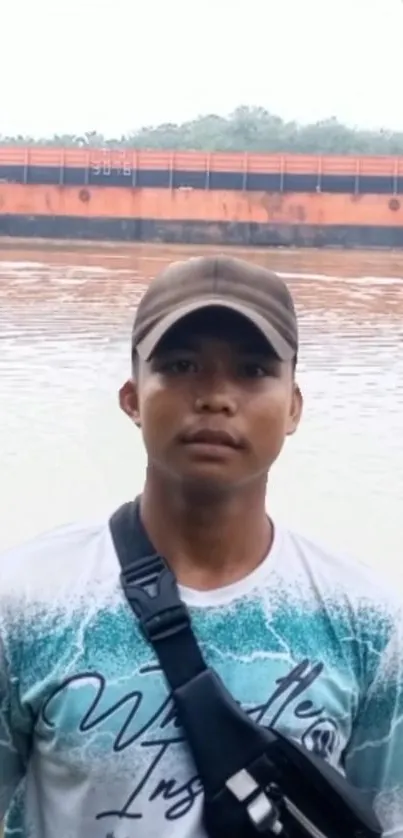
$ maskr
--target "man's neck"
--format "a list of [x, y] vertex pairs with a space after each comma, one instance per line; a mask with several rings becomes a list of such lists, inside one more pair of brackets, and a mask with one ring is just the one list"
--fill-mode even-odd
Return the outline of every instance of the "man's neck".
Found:
[[141, 501], [141, 516], [149, 536], [155, 547], [169, 562], [180, 584], [200, 590], [219, 588], [244, 578], [260, 564], [267, 554], [272, 543], [273, 529], [265, 510], [265, 482], [245, 488], [234, 493], [211, 498], [187, 490], [182, 492], [148, 475]]

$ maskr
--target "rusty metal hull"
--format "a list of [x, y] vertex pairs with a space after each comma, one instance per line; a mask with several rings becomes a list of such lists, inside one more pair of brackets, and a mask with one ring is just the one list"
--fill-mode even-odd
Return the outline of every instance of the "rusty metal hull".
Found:
[[6, 236], [108, 240], [278, 247], [403, 248], [403, 158], [372, 158], [222, 154], [218, 153], [149, 151], [141, 152], [45, 148], [0, 147], [0, 235]]
[[248, 247], [273, 247], [324, 248], [331, 247], [347, 249], [360, 248], [388, 248], [403, 249], [403, 227], [390, 226], [346, 225], [277, 224], [230, 222], [175, 221], [138, 218], [89, 218], [73, 216], [0, 215], [0, 236], [30, 238], [144, 242], [230, 245]]

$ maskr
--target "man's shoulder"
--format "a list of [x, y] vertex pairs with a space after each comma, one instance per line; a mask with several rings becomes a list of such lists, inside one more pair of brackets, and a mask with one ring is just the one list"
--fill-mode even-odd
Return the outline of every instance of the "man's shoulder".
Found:
[[287, 529], [283, 531], [284, 536], [283, 543], [287, 551], [293, 554], [295, 573], [301, 577], [301, 596], [305, 587], [316, 589], [318, 593], [330, 603], [344, 602], [354, 610], [369, 609], [383, 613], [399, 614], [403, 609], [403, 591], [394, 585], [391, 577], [382, 571], [382, 557], [379, 558], [379, 566], [362, 561], [346, 553], [334, 551], [327, 546], [296, 531]]
[[38, 535], [24, 543], [12, 547], [0, 553], [0, 603], [16, 599], [39, 600], [56, 597], [58, 592], [74, 589], [78, 580], [88, 575], [88, 570], [102, 567], [107, 556], [113, 552], [107, 520], [91, 522], [75, 522], [63, 524]]
[[73, 550], [74, 552], [84, 550], [105, 529], [107, 522], [102, 519], [98, 521], [75, 521], [63, 523], [38, 534], [23, 542], [12, 546], [0, 552], [0, 567], [9, 562], [29, 562], [36, 558], [57, 551]]

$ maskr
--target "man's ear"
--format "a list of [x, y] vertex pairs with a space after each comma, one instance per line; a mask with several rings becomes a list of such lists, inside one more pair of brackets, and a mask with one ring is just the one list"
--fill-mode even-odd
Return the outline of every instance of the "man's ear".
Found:
[[137, 427], [141, 428], [139, 409], [138, 390], [136, 382], [132, 379], [128, 379], [122, 386], [119, 391], [119, 403], [122, 410], [134, 423]]
[[293, 435], [296, 431], [299, 425], [302, 416], [303, 408], [303, 397], [298, 384], [294, 383], [289, 416], [287, 427], [287, 435]]

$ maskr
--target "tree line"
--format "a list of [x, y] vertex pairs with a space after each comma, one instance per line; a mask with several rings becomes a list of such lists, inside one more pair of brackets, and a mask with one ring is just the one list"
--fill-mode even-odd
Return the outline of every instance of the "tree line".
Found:
[[287, 121], [263, 108], [241, 106], [228, 116], [206, 115], [179, 124], [167, 123], [154, 126], [146, 126], [128, 134], [113, 138], [104, 136], [96, 131], [89, 131], [81, 136], [70, 134], [56, 134], [51, 137], [35, 138], [28, 136], [5, 136], [0, 134], [0, 145], [8, 144], [30, 146], [55, 146], [72, 147], [83, 146], [108, 148], [188, 150], [269, 153], [345, 154], [360, 155], [403, 155], [403, 131], [358, 129], [343, 124], [334, 117], [311, 124], [300, 124], [295, 121]]

